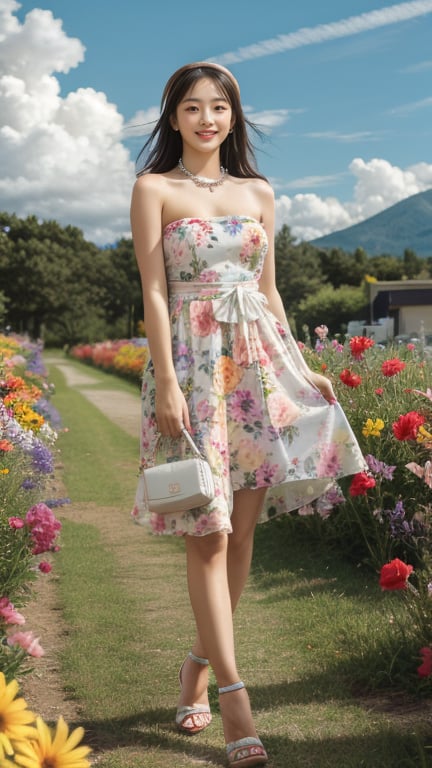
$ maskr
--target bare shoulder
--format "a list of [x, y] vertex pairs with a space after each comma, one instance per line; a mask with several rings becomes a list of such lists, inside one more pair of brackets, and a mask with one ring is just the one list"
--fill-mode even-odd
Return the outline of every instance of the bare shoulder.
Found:
[[144, 173], [137, 178], [134, 184], [133, 191], [134, 194], [142, 195], [153, 194], [162, 194], [166, 186], [166, 180], [163, 174], [148, 173]]
[[264, 205], [270, 205], [274, 203], [274, 192], [272, 187], [268, 181], [264, 179], [256, 178], [258, 179], [253, 179], [254, 184], [257, 196]]

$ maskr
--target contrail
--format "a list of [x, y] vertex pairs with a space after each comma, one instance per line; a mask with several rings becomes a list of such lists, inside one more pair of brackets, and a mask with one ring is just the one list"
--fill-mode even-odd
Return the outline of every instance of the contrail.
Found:
[[226, 65], [270, 55], [305, 46], [354, 35], [367, 31], [412, 19], [432, 12], [432, 0], [412, 0], [347, 18], [339, 21], [322, 24], [312, 27], [305, 27], [291, 33], [266, 40], [240, 48], [235, 51], [223, 53], [208, 60]]

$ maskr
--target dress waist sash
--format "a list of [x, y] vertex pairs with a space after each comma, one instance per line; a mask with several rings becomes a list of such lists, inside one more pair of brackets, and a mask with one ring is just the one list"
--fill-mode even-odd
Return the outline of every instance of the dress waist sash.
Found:
[[233, 323], [248, 322], [255, 320], [263, 314], [263, 310], [267, 302], [266, 296], [259, 291], [257, 280], [232, 283], [222, 282], [174, 281], [168, 283], [169, 296], [186, 296], [200, 301], [204, 300], [212, 302], [213, 313], [216, 320], [220, 322], [229, 322]]

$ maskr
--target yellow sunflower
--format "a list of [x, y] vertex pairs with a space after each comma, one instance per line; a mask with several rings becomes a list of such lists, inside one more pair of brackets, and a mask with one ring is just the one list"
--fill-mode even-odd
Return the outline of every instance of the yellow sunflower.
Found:
[[34, 722], [35, 718], [35, 714], [27, 709], [27, 702], [22, 698], [15, 698], [19, 688], [17, 681], [13, 679], [10, 683], [6, 683], [5, 675], [0, 671], [0, 760], [4, 759], [6, 755], [13, 755], [13, 749], [11, 741], [22, 740], [36, 737], [36, 729], [28, 725]]
[[85, 758], [91, 750], [88, 746], [77, 746], [84, 735], [84, 729], [80, 727], [74, 729], [69, 736], [69, 729], [63, 718], [59, 718], [56, 728], [53, 733], [41, 717], [37, 717], [36, 722], [37, 733], [35, 740], [15, 744], [15, 764], [26, 768], [90, 768], [90, 762]]

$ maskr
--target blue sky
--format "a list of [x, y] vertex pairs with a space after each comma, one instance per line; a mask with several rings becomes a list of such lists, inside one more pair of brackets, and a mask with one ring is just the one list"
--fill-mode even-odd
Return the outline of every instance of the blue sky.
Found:
[[432, 131], [432, 0], [393, 3], [371, 0], [305, 0], [301, 3], [253, 3], [249, 0], [221, 0], [211, 5], [191, 0], [186, 3], [95, 0], [20, 2], [0, 0], [0, 37], [6, 41], [7, 56], [0, 54], [0, 119], [0, 159], [7, 158], [7, 176], [0, 185], [0, 208], [23, 214], [32, 213], [82, 227], [89, 238], [102, 243], [128, 233], [128, 205], [133, 176], [132, 162], [145, 138], [136, 126], [155, 117], [163, 87], [171, 72], [187, 61], [212, 58], [228, 65], [239, 81], [245, 111], [266, 130], [266, 139], [258, 153], [260, 169], [274, 184], [277, 200], [277, 224], [288, 223], [298, 238], [308, 239], [359, 221], [412, 194], [432, 187], [431, 135]]

